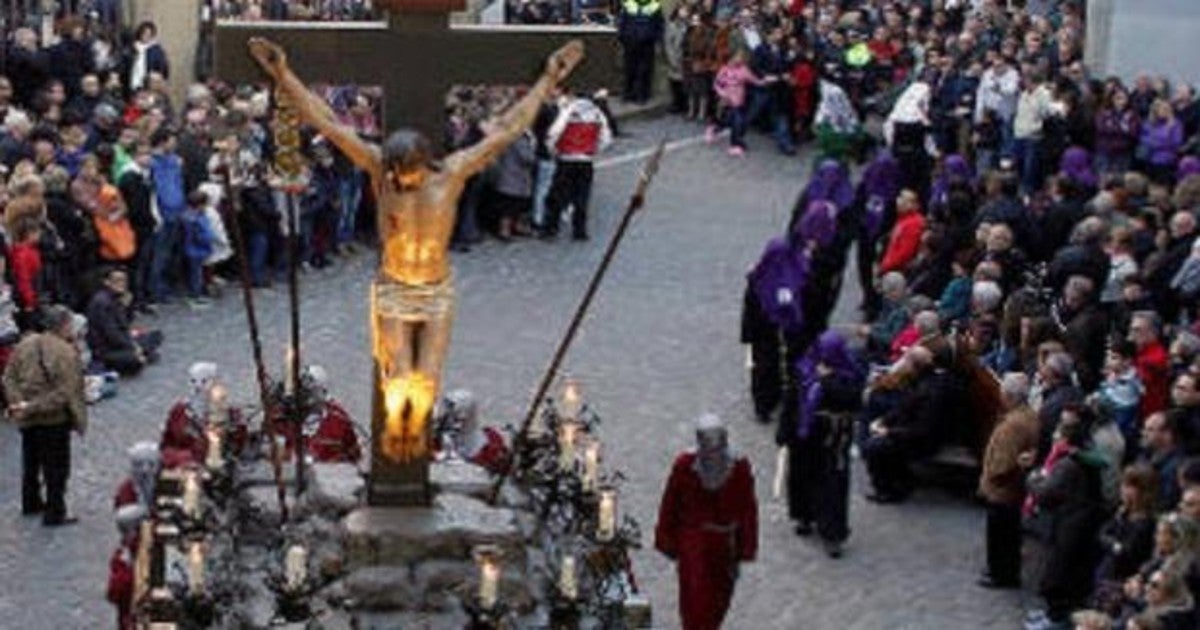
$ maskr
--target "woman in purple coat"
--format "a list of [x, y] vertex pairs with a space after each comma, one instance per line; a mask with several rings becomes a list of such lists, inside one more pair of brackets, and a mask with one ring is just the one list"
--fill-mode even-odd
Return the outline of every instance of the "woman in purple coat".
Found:
[[1176, 118], [1173, 110], [1167, 101], [1161, 99], [1154, 102], [1151, 108], [1151, 115], [1142, 127], [1137, 156], [1142, 166], [1153, 181], [1170, 186], [1174, 183], [1175, 168], [1184, 140], [1183, 125]]
[[1095, 147], [1096, 153], [1096, 168], [1102, 176], [1122, 175], [1130, 169], [1140, 136], [1140, 120], [1137, 114], [1130, 106], [1128, 94], [1123, 88], [1117, 87], [1110, 94], [1104, 107], [1097, 113], [1095, 121], [1096, 131]]

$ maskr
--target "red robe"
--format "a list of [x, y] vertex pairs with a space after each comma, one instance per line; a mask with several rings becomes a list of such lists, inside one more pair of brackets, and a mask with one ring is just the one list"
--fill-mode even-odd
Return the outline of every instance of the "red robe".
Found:
[[332, 462], [357, 463], [361, 457], [361, 451], [353, 423], [345, 409], [337, 401], [330, 400], [325, 402], [323, 415], [314, 434], [307, 439], [307, 450], [316, 462]]
[[[206, 430], [207, 421], [203, 419], [194, 424], [186, 401], [180, 400], [171, 408], [161, 439], [160, 447], [164, 469], [171, 469], [189, 465], [203, 465], [207, 454], [208, 442]], [[240, 453], [248, 441], [248, 429], [238, 409], [229, 408], [228, 412], [225, 441], [235, 454]]]
[[122, 545], [113, 552], [110, 561], [110, 570], [105, 598], [117, 608], [117, 629], [122, 630], [134, 630], [134, 619], [132, 601], [134, 586], [134, 559], [136, 555], [136, 545], [132, 548], [126, 545]]
[[127, 477], [120, 485], [114, 495], [113, 505], [113, 509], [117, 510], [124, 506], [138, 503], [138, 498], [137, 491], [132, 479]]
[[467, 460], [482, 467], [492, 474], [501, 474], [508, 462], [509, 451], [502, 434], [497, 430], [491, 427], [484, 427], [483, 431], [486, 441], [482, 448]]
[[676, 561], [679, 583], [679, 607], [684, 630], [717, 630], [721, 626], [732, 599], [739, 563], [754, 560], [758, 541], [758, 520], [753, 475], [749, 461], [743, 457], [737, 459], [726, 483], [715, 492], [704, 489], [693, 467], [696, 453], [683, 453], [675, 460], [661, 503], [655, 537], [655, 548]]
[[192, 413], [186, 402], [180, 400], [171, 409], [162, 436], [160, 446], [164, 469], [171, 469], [183, 466], [203, 464], [207, 453], [208, 443], [207, 436], [204, 430], [205, 422], [202, 418], [194, 422], [191, 417]]

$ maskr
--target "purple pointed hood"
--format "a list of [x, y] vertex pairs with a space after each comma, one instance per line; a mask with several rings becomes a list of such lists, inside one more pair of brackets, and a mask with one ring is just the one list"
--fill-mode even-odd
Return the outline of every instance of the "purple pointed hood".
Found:
[[951, 184], [957, 181], [969, 183], [974, 182], [974, 174], [973, 169], [965, 157], [959, 154], [950, 154], [944, 161], [940, 172], [933, 182], [931, 193], [931, 203], [944, 203]]
[[861, 181], [862, 200], [865, 206], [862, 218], [862, 225], [871, 241], [878, 237], [884, 222], [885, 211], [897, 198], [902, 187], [902, 174], [899, 164], [889, 152], [885, 150], [879, 153], [868, 166]]
[[815, 200], [826, 200], [836, 204], [839, 210], [844, 210], [852, 204], [854, 199], [854, 192], [850, 176], [846, 168], [838, 161], [831, 159], [826, 159], [820, 163], [817, 170], [813, 174], [804, 193], [805, 200], [810, 203]]
[[1180, 182], [1184, 179], [1192, 175], [1200, 174], [1200, 157], [1190, 156], [1185, 157], [1179, 162], [1176, 181]]
[[1098, 186], [1098, 178], [1092, 167], [1091, 155], [1087, 150], [1081, 147], [1071, 147], [1064, 152], [1060, 162], [1060, 175], [1085, 188], [1093, 189]]
[[792, 247], [785, 238], [775, 238], [768, 243], [759, 261], [749, 274], [748, 279], [752, 292], [767, 318], [773, 323], [787, 331], [797, 330], [802, 322], [801, 295], [809, 272], [808, 259], [802, 247]]
[[826, 247], [832, 243], [837, 232], [837, 221], [839, 213], [839, 208], [834, 202], [826, 200], [816, 200], [809, 202], [804, 214], [796, 226], [794, 235], [797, 243], [803, 244], [811, 241], [816, 243], [818, 247]]
[[815, 425], [815, 417], [822, 401], [823, 392], [817, 366], [823, 365], [831, 370], [836, 378], [861, 382], [865, 376], [862, 366], [850, 349], [846, 340], [841, 334], [833, 330], [826, 330], [796, 364], [796, 377], [800, 384], [801, 396], [797, 427], [797, 437], [804, 439], [810, 435]]

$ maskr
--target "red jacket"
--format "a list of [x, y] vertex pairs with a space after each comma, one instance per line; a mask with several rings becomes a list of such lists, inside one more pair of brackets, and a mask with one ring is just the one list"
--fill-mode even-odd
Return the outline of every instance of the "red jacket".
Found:
[[330, 462], [357, 463], [361, 457], [361, 451], [352, 420], [342, 406], [334, 401], [330, 400], [325, 402], [325, 409], [316, 431], [307, 441], [307, 450], [316, 462]]
[[10, 251], [11, 264], [18, 306], [24, 310], [30, 310], [38, 307], [38, 295], [37, 286], [42, 266], [42, 262], [37, 243], [24, 242], [13, 245]]
[[1145, 393], [1141, 401], [1140, 410], [1142, 420], [1152, 414], [1166, 409], [1169, 401], [1170, 371], [1169, 355], [1160, 342], [1156, 341], [1137, 352], [1134, 363], [1139, 377], [1145, 388]]
[[913, 211], [898, 216], [896, 223], [892, 231], [887, 248], [880, 264], [879, 275], [893, 271], [904, 272], [906, 268], [916, 257], [919, 250], [921, 237], [925, 227], [925, 219], [919, 211]]
[[132, 602], [134, 586], [134, 567], [135, 549], [123, 544], [116, 549], [110, 559], [110, 570], [106, 592], [106, 599], [117, 608], [117, 630], [132, 630], [134, 626], [134, 619]]

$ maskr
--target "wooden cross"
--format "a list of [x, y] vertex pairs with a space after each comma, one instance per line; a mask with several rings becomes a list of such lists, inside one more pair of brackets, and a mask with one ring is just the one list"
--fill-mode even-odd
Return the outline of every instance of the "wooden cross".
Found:
[[215, 75], [222, 80], [239, 83], [262, 80], [264, 76], [247, 53], [246, 42], [250, 37], [265, 37], [280, 44], [288, 52], [289, 64], [304, 82], [383, 87], [384, 93], [384, 126], [389, 129], [408, 127], [422, 131], [436, 146], [442, 144], [446, 93], [455, 85], [515, 85], [531, 83], [542, 73], [547, 55], [571, 39], [583, 39], [587, 57], [570, 79], [570, 88], [611, 88], [618, 85], [619, 46], [614, 28], [602, 26], [512, 26], [450, 25], [450, 12], [462, 9], [452, 0], [381, 0], [376, 4], [389, 12], [387, 22], [247, 22], [223, 21], [217, 24], [215, 39]]

